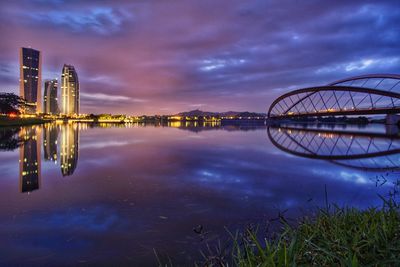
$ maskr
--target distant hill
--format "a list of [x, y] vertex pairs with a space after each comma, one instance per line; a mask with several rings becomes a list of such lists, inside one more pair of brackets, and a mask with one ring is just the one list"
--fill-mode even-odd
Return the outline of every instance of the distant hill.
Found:
[[249, 112], [245, 111], [247, 112], [241, 112], [236, 115], [238, 117], [266, 117], [266, 113], [261, 113]]
[[196, 110], [189, 111], [187, 112], [182, 112], [175, 115], [182, 116], [190, 116], [188, 117], [193, 116], [214, 116], [218, 115], [218, 113], [212, 112], [207, 112], [196, 109]]
[[186, 116], [190, 117], [195, 116], [210, 116], [231, 117], [264, 117], [267, 115], [264, 113], [258, 113], [245, 111], [245, 112], [232, 111], [222, 112], [212, 112], [202, 111], [198, 109], [190, 111], [178, 113], [177, 116]]

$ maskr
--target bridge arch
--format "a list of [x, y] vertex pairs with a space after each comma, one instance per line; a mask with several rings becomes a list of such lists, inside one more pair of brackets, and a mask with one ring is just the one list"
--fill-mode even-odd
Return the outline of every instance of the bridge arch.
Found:
[[400, 113], [400, 75], [378, 74], [358, 76], [337, 81], [325, 86], [320, 86], [300, 89], [289, 92], [277, 98], [271, 105], [268, 111], [268, 118], [284, 118], [309, 117], [355, 115], [380, 114], [387, 114]]
[[[387, 90], [391, 90], [391, 87], [395, 87], [399, 85], [400, 83], [400, 75], [396, 74], [370, 74], [366, 75], [361, 75], [338, 80], [327, 85], [352, 85], [370, 88], [374, 88], [376, 89], [380, 87]], [[392, 86], [387, 85], [388, 82], [393, 82]], [[372, 83], [368, 82], [372, 81]]]

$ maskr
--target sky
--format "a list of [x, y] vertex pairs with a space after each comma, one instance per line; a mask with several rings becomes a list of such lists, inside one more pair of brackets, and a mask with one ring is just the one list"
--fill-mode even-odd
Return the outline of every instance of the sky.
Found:
[[339, 79], [357, 75], [375, 73], [400, 73], [400, 6], [398, 1], [332, 1], [204, 0], [85, 0], [18, 0], [10, 1], [0, 0], [0, 91], [18, 93], [19, 66], [18, 51], [20, 47], [31, 47], [41, 51], [43, 59], [42, 79], [60, 78], [63, 63], [75, 65], [80, 81], [81, 113], [123, 113], [135, 115], [169, 114], [196, 109], [211, 111], [245, 111], [266, 112], [271, 102], [278, 96], [291, 90], [317, 85], [323, 85]]

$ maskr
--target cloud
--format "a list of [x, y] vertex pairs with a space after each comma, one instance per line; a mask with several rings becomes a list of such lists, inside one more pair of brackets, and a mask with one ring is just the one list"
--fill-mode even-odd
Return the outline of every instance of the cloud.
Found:
[[63, 26], [69, 28], [74, 31], [92, 30], [98, 33], [102, 34], [106, 34], [118, 31], [122, 21], [120, 14], [116, 15], [112, 9], [108, 8], [96, 8], [87, 12], [76, 12], [72, 13], [67, 11], [63, 11], [51, 12], [46, 14], [42, 13], [32, 15], [32, 19], [40, 23], [48, 23]]
[[124, 21], [132, 18], [132, 14], [123, 10], [117, 10], [110, 7], [103, 7], [99, 6], [87, 9], [71, 10], [72, 11], [64, 10], [54, 10], [43, 12], [38, 11], [36, 12], [30, 12], [27, 14], [30, 18], [32, 22], [41, 25], [52, 25], [76, 32], [92, 31], [99, 34], [106, 35], [114, 33], [120, 30]]
[[202, 61], [200, 65], [201, 65], [200, 70], [203, 71], [210, 71], [222, 68], [229, 67], [233, 67], [241, 65], [245, 63], [247, 61], [244, 59], [235, 59], [229, 58], [231, 59], [206, 59]]
[[189, 107], [198, 108], [199, 108], [207, 106], [207, 104], [199, 103], [195, 103], [197, 104], [190, 104]]
[[371, 69], [389, 69], [394, 68], [399, 65], [400, 61], [400, 57], [389, 57], [387, 58], [381, 58], [373, 59], [369, 58], [345, 63], [338, 64], [331, 66], [321, 68], [316, 70], [316, 73], [325, 73], [340, 72], [347, 71], [345, 72], [361, 71]]
[[113, 140], [108, 140], [104, 141], [87, 142], [85, 143], [80, 146], [80, 149], [101, 149], [105, 148], [121, 146], [125, 146], [125, 147], [129, 145], [134, 144], [142, 143], [144, 141], [142, 140], [123, 141]]
[[116, 101], [135, 102], [142, 103], [147, 101], [145, 99], [133, 98], [127, 96], [117, 95], [110, 95], [102, 93], [81, 93], [80, 97], [81, 96], [84, 100], [90, 100], [109, 101]]
[[[400, 25], [400, 12], [397, 1], [310, 1], [297, 6], [291, 1], [254, 1], [222, 0], [217, 2], [212, 0], [136, 1], [115, 0], [69, 1], [36, 1], [18, 0], [0, 2], [0, 62], [18, 67], [18, 47], [31, 46], [43, 52], [43, 74], [59, 74], [64, 62], [76, 66], [80, 80], [83, 99], [82, 112], [117, 112], [133, 114], [153, 114], [166, 108], [173, 114], [199, 103], [207, 103], [207, 109], [218, 111], [235, 110], [249, 110], [263, 112], [270, 103], [282, 93], [301, 87], [324, 84], [346, 77], [369, 73], [395, 73], [399, 71], [400, 33], [395, 25]], [[0, 80], [0, 87], [9, 87], [13, 80]], [[17, 88], [18, 69], [11, 71]], [[97, 94], [104, 94], [112, 98]]]

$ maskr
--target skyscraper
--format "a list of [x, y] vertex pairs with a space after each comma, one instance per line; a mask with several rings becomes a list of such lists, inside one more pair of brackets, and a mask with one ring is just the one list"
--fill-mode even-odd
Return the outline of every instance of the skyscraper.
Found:
[[27, 102], [27, 107], [25, 111], [27, 113], [32, 113], [41, 112], [41, 55], [40, 51], [35, 50], [31, 48], [25, 48], [23, 46], [20, 50], [20, 96], [24, 98]]
[[19, 172], [20, 176], [20, 192], [30, 192], [39, 189], [40, 185], [41, 168], [40, 155], [41, 154], [40, 139], [41, 130], [40, 127], [34, 126], [29, 126], [23, 128], [20, 133], [21, 137], [24, 141], [20, 149], [20, 157], [19, 164], [20, 168]]
[[62, 108], [61, 113], [65, 115], [75, 115], [79, 114], [79, 85], [78, 76], [76, 72], [74, 67], [71, 65], [64, 64], [62, 72], [61, 85], [62, 95]]
[[44, 100], [43, 104], [44, 108], [44, 113], [50, 114], [55, 115], [53, 114], [58, 114], [58, 101], [57, 97], [58, 83], [57, 79], [52, 79], [54, 80], [49, 80], [45, 81], [44, 96]]

